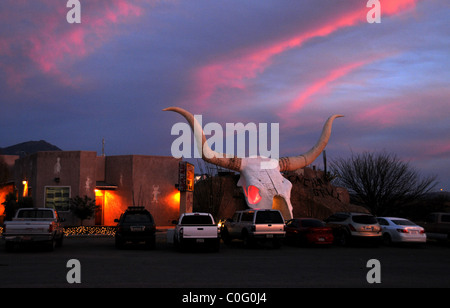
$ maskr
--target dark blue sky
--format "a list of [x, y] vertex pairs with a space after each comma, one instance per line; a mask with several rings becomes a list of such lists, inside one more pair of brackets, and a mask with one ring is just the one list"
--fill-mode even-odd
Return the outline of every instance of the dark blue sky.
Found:
[[306, 151], [314, 144], [326, 119], [333, 113], [345, 114], [344, 118], [336, 120], [326, 153], [330, 160], [365, 151], [385, 151], [395, 153], [425, 175], [437, 174], [440, 188], [450, 191], [450, 75], [449, 3], [444, 0], [399, 0], [381, 1], [381, 24], [368, 24], [366, 17], [368, 10], [365, 0], [323, 0], [289, 1], [272, 0], [254, 1], [231, 0], [113, 1], [81, 1], [81, 24], [68, 24], [66, 20], [66, 1], [53, 0], [35, 1], [2, 0], [0, 8], [0, 148], [30, 140], [45, 140], [65, 150], [88, 150], [100, 152], [103, 137], [107, 155], [132, 154], [171, 155], [170, 148], [175, 137], [170, 134], [172, 125], [183, 120], [179, 115], [161, 110], [169, 106], [178, 106], [202, 115], [205, 123], [217, 122], [224, 126], [226, 122], [280, 123], [280, 156], [291, 155]]

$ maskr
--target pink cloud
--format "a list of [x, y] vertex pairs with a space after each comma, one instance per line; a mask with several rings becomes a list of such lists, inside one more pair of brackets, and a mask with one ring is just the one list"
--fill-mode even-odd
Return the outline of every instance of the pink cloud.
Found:
[[367, 64], [372, 61], [361, 61], [349, 64], [331, 71], [328, 75], [321, 79], [312, 83], [304, 92], [291, 103], [289, 105], [280, 116], [282, 116], [285, 114], [290, 114], [298, 112], [301, 109], [307, 104], [312, 96], [318, 93], [326, 88], [328, 84], [338, 79]]
[[[417, 123], [429, 122], [435, 125], [446, 122], [449, 109], [448, 104], [445, 98], [447, 94], [445, 89], [423, 88], [417, 91], [408, 91], [402, 92], [396, 97], [378, 100], [374, 102], [363, 102], [358, 106], [354, 106], [353, 111], [348, 120], [354, 122], [354, 124], [360, 127], [392, 128], [395, 127], [417, 127]], [[421, 132], [428, 128], [420, 127]], [[446, 137], [446, 135], [438, 137]]]
[[448, 160], [450, 156], [450, 145], [447, 139], [443, 138], [443, 139], [438, 138], [438, 136], [431, 136], [433, 137], [426, 140], [422, 139], [416, 139], [412, 138], [405, 141], [401, 140], [401, 137], [397, 142], [398, 152], [403, 152], [402, 155], [405, 160], [415, 162], [421, 162], [427, 164], [434, 160]]
[[[7, 81], [10, 86], [19, 87], [23, 84], [23, 80], [30, 76], [32, 70], [22, 71], [21, 65], [13, 64], [15, 55], [11, 53], [9, 49], [3, 46], [12, 46], [21, 51], [20, 55], [29, 59], [38, 69], [41, 73], [55, 77], [64, 84], [71, 85], [75, 79], [71, 77], [65, 72], [66, 68], [95, 51], [118, 32], [114, 25], [122, 23], [132, 18], [142, 15], [142, 8], [123, 0], [111, 2], [107, 1], [99, 1], [88, 3], [84, 2], [81, 10], [82, 18], [81, 24], [67, 24], [66, 15], [69, 9], [62, 6], [54, 9], [55, 3], [40, 2], [41, 10], [33, 11], [33, 7], [26, 10], [30, 12], [28, 23], [33, 26], [22, 25], [20, 32], [13, 32], [7, 37], [0, 40], [0, 56], [5, 56], [11, 58], [8, 64], [2, 64], [3, 69], [8, 72]], [[18, 19], [14, 12], [23, 12], [28, 3], [24, 4], [13, 3], [10, 7], [15, 7], [12, 14], [4, 16], [6, 20], [12, 22]], [[41, 8], [46, 6], [46, 10]]]
[[422, 151], [425, 146], [424, 154], [425, 157], [429, 158], [431, 157], [444, 158], [448, 159], [450, 156], [450, 145], [447, 140], [443, 139], [440, 139], [436, 140], [431, 140], [428, 142], [423, 143], [423, 139], [421, 145], [418, 145], [418, 149], [422, 149]]
[[381, 14], [382, 16], [387, 15], [387, 16], [395, 14], [414, 7], [418, 1], [419, 0], [392, 0], [390, 1], [380, 1], [381, 7]]
[[[306, 106], [314, 102], [314, 97], [328, 93], [332, 84], [337, 84], [340, 80], [345, 81], [348, 75], [362, 68], [375, 62], [391, 56], [395, 54], [389, 52], [366, 58], [363, 60], [353, 62], [334, 69], [329, 72], [323, 77], [317, 80], [312, 81], [300, 95], [294, 99], [288, 104], [279, 109], [278, 115], [282, 121], [284, 128], [292, 128], [297, 127], [299, 123], [295, 116], [296, 114]], [[387, 106], [382, 106], [362, 112], [364, 113], [357, 116], [358, 118], [365, 122], [375, 120], [376, 117], [382, 114], [386, 111]], [[382, 121], [387, 125], [391, 124], [391, 118], [385, 116]], [[394, 108], [391, 105], [390, 108]]]
[[374, 107], [369, 109], [364, 110], [358, 113], [355, 121], [361, 125], [362, 123], [366, 126], [374, 125], [377, 127], [382, 128], [395, 126], [402, 119], [404, 119], [407, 113], [405, 108], [405, 104], [401, 102], [393, 102]]
[[198, 70], [196, 74], [196, 78], [199, 84], [204, 86], [203, 97], [207, 99], [217, 88], [221, 87], [244, 88], [246, 79], [250, 79], [255, 77], [265, 69], [270, 64], [270, 60], [275, 56], [293, 48], [298, 47], [308, 40], [315, 37], [328, 35], [343, 26], [348, 26], [353, 24], [362, 18], [359, 9], [358, 12], [352, 12], [336, 21], [335, 23], [325, 25], [306, 33], [302, 33], [289, 39], [277, 42], [271, 42], [268, 46], [264, 46], [250, 50], [245, 50], [241, 52], [243, 55], [236, 59], [234, 57], [210, 64], [206, 65]]
[[[276, 56], [291, 49], [301, 47], [304, 43], [313, 38], [327, 36], [342, 28], [346, 27], [353, 26], [359, 23], [367, 22], [366, 16], [369, 9], [363, 5], [361, 7], [357, 7], [352, 11], [337, 17], [332, 20], [327, 20], [321, 25], [311, 30], [300, 33], [288, 39], [272, 42], [265, 45], [236, 51], [229, 55], [217, 61], [206, 64], [198, 69], [194, 74], [194, 78], [197, 89], [196, 103], [202, 106], [213, 95], [215, 91], [221, 88], [237, 88], [244, 89], [246, 80], [254, 78], [261, 73], [271, 64], [271, 60]], [[391, 0], [382, 2], [383, 16], [387, 16], [396, 14], [404, 10], [415, 7], [417, 0]]]

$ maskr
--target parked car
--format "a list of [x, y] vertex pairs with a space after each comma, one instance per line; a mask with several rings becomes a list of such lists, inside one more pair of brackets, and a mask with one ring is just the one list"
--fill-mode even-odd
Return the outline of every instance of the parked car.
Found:
[[48, 250], [52, 251], [57, 246], [61, 246], [64, 238], [64, 231], [61, 224], [64, 220], [59, 217], [57, 211], [51, 208], [20, 208], [17, 212], [12, 221], [6, 221], [4, 224], [3, 237], [5, 241], [5, 247], [7, 251], [13, 250], [15, 244], [26, 243], [39, 243], [47, 245]]
[[377, 220], [381, 227], [382, 228], [383, 240], [386, 244], [407, 242], [414, 243], [426, 243], [426, 234], [424, 228], [408, 220], [403, 218], [393, 217], [378, 217]]
[[176, 248], [180, 250], [197, 245], [203, 245], [210, 248], [213, 251], [218, 252], [220, 249], [220, 231], [214, 220], [213, 216], [209, 213], [193, 212], [195, 213], [185, 213], [181, 214], [179, 220], [172, 223], [176, 225], [173, 231], [173, 243]]
[[450, 244], [450, 213], [433, 212], [426, 217], [424, 222], [418, 222], [418, 224], [424, 228], [428, 238], [432, 239], [448, 241], [446, 242]]
[[300, 244], [328, 245], [333, 243], [334, 238], [332, 230], [330, 227], [326, 227], [324, 222], [318, 219], [310, 218], [294, 218], [286, 222], [286, 239], [287, 243]]
[[325, 219], [326, 225], [333, 229], [333, 234], [337, 243], [341, 245], [346, 245], [350, 243], [363, 242], [377, 244], [381, 243], [382, 239], [382, 235], [381, 228], [376, 219], [373, 215], [365, 213], [338, 212]]
[[155, 240], [156, 226], [153, 217], [150, 212], [141, 206], [129, 206], [119, 219], [114, 219], [117, 223], [115, 237], [115, 244], [117, 248], [123, 248], [127, 242], [136, 243], [144, 243], [150, 249], [155, 248]]
[[280, 240], [285, 239], [285, 221], [280, 211], [268, 209], [250, 209], [252, 210], [236, 211], [233, 217], [226, 220], [224, 224], [222, 225], [221, 234], [224, 243], [228, 244], [234, 239], [239, 239], [243, 241], [245, 246], [250, 246], [257, 242], [271, 242], [275, 248], [279, 248], [281, 243]]

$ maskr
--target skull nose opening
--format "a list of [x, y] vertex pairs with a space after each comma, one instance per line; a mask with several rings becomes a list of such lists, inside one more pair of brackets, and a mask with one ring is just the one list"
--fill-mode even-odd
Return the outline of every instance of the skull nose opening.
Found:
[[248, 187], [248, 191], [244, 189], [244, 191], [248, 200], [249, 203], [253, 205], [258, 203], [261, 201], [261, 197], [258, 188], [252, 185], [251, 185]]

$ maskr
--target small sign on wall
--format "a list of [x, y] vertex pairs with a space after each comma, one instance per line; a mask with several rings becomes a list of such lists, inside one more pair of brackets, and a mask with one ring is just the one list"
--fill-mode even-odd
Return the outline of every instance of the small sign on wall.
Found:
[[190, 192], [194, 191], [194, 165], [184, 161], [180, 161], [179, 164], [178, 185], [178, 187], [179, 191], [183, 192], [188, 191]]

